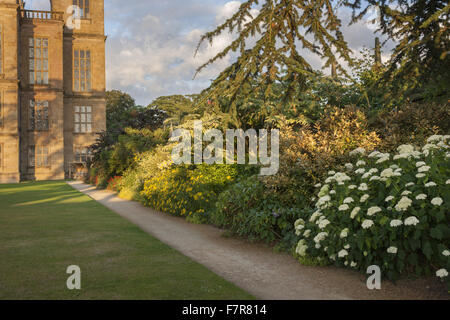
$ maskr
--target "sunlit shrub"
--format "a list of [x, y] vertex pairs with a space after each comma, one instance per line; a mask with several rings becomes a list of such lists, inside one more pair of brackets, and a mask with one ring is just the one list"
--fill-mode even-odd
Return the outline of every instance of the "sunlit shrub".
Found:
[[287, 206], [298, 205], [303, 205], [310, 200], [313, 192], [313, 186], [325, 176], [327, 171], [339, 164], [345, 163], [348, 158], [348, 152], [360, 146], [369, 149], [377, 147], [380, 141], [377, 135], [367, 129], [367, 121], [363, 112], [353, 108], [341, 109], [336, 108], [329, 111], [327, 116], [315, 125], [303, 127], [299, 130], [295, 130], [292, 126], [285, 122], [280, 123], [280, 169], [278, 174], [267, 178], [263, 181], [271, 191], [279, 195], [281, 201]]
[[121, 179], [121, 177], [120, 176], [117, 176], [110, 178], [108, 181], [107, 189], [115, 192], [119, 191], [119, 183]]
[[385, 151], [389, 152], [393, 152], [398, 145], [409, 143], [413, 143], [419, 145], [423, 144], [429, 136], [437, 134], [445, 134], [450, 132], [450, 107], [449, 103], [443, 104], [430, 103], [424, 104], [417, 104], [408, 104], [395, 109], [391, 109], [383, 111], [375, 116], [371, 118], [370, 127], [377, 132], [382, 140], [380, 147]]
[[153, 208], [178, 216], [184, 216], [189, 217], [197, 222], [204, 222], [208, 219], [207, 214], [213, 207], [217, 198], [218, 193], [222, 191], [230, 184], [236, 180], [239, 171], [237, 165], [214, 165], [184, 166], [174, 166], [168, 163], [166, 168], [160, 167], [159, 174], [146, 180], [141, 195], [145, 204]]
[[154, 177], [160, 174], [160, 165], [169, 161], [170, 157], [170, 146], [158, 146], [154, 150], [135, 155], [133, 160], [134, 164], [125, 171], [119, 183], [120, 197], [125, 199], [143, 201], [140, 192], [142, 191], [145, 181]]
[[369, 265], [379, 265], [385, 277], [395, 280], [402, 274], [414, 272], [418, 275], [434, 273], [448, 282], [450, 238], [450, 157], [449, 147], [450, 136], [432, 136], [423, 148], [417, 149], [411, 145], [401, 145], [396, 155], [375, 151], [366, 156], [364, 149], [359, 148], [350, 153], [358, 160], [347, 164], [341, 172], [330, 171], [323, 184], [315, 185], [320, 190], [317, 194], [316, 210], [306, 217], [295, 222], [296, 233], [300, 238], [295, 252], [300, 258], [311, 257], [321, 261], [352, 268], [365, 272]]

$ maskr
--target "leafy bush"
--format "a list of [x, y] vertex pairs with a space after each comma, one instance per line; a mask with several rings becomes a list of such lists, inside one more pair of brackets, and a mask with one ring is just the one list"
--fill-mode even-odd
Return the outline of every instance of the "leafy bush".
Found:
[[142, 191], [145, 181], [155, 177], [160, 174], [160, 170], [161, 164], [167, 163], [170, 158], [170, 146], [158, 146], [153, 150], [134, 155], [135, 156], [133, 160], [134, 164], [125, 171], [119, 184], [120, 196], [125, 199], [134, 200], [145, 202], [140, 193]]
[[358, 147], [364, 147], [368, 149], [374, 149], [380, 142], [378, 136], [367, 129], [367, 121], [363, 112], [353, 108], [340, 109], [334, 108], [328, 111], [328, 115], [314, 126], [306, 126], [297, 131], [288, 123], [284, 122], [280, 123], [280, 169], [277, 175], [267, 177], [264, 181], [269, 190], [278, 195], [282, 203], [286, 206], [303, 206], [308, 203], [314, 192], [313, 186], [323, 178], [328, 170], [348, 160], [348, 152]]
[[[133, 167], [135, 163], [135, 155], [155, 148], [157, 145], [165, 143], [167, 141], [168, 131], [161, 129], [157, 129], [153, 131], [146, 129], [141, 129], [125, 128], [124, 133], [118, 137], [118, 141], [113, 145], [108, 147], [104, 146], [102, 141], [98, 141], [94, 148], [101, 148], [94, 150], [94, 157], [93, 166], [99, 169], [99, 173], [108, 179], [115, 176], [120, 176], [124, 174], [124, 172]], [[99, 140], [104, 138], [107, 136], [102, 136]]]
[[298, 210], [285, 208], [280, 204], [278, 200], [270, 195], [263, 184], [255, 174], [236, 183], [220, 194], [216, 204], [216, 208], [211, 215], [211, 222], [217, 226], [227, 229], [234, 234], [254, 240], [260, 240], [270, 243], [275, 241], [284, 240], [286, 236], [290, 235], [293, 229], [292, 224], [298, 216]]
[[173, 215], [189, 217], [197, 222], [204, 222], [208, 219], [207, 214], [213, 207], [219, 193], [238, 178], [239, 171], [237, 165], [212, 165], [186, 166], [173, 166], [169, 164], [167, 168], [161, 168], [158, 175], [146, 180], [141, 194], [145, 204], [162, 211], [169, 213]]
[[110, 178], [108, 181], [107, 189], [115, 192], [119, 191], [119, 187], [118, 186], [121, 179], [121, 177], [120, 176], [117, 176]]
[[386, 277], [393, 280], [406, 273], [414, 272], [418, 275], [435, 273], [440, 277], [445, 278], [450, 285], [448, 274], [450, 241], [450, 157], [449, 146], [450, 136], [433, 136], [428, 139], [428, 143], [419, 152], [411, 145], [400, 145], [397, 156], [376, 151], [367, 156], [363, 156], [365, 150], [360, 148], [353, 151], [351, 155], [360, 155], [360, 159], [355, 163], [346, 163], [344, 173], [331, 171], [323, 186], [315, 185], [320, 189], [315, 211], [305, 219], [300, 219], [295, 222], [296, 235], [301, 236], [295, 252], [301, 259], [309, 257], [315, 258], [319, 261], [354, 268], [365, 272], [369, 265], [379, 265]]
[[393, 152], [398, 145], [409, 143], [420, 145], [424, 143], [429, 136], [439, 134], [444, 134], [450, 131], [450, 107], [448, 103], [444, 104], [431, 103], [423, 104], [414, 103], [416, 104], [407, 104], [395, 109], [384, 110], [370, 119], [370, 127], [378, 133], [382, 141], [380, 146], [384, 151]]

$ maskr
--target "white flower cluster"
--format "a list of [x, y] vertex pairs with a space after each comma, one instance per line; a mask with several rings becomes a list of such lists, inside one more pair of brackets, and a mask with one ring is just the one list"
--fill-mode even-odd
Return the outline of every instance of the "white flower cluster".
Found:
[[349, 156], [353, 156], [364, 155], [366, 152], [367, 151], [363, 148], [360, 147], [354, 150], [349, 153], [351, 155]]
[[362, 226], [363, 229], [367, 229], [371, 228], [374, 224], [374, 222], [372, 220], [368, 219], [367, 219], [363, 221]]
[[302, 239], [303, 240], [300, 240], [298, 244], [296, 249], [296, 253], [301, 256], [305, 256], [306, 255], [306, 251], [308, 248], [308, 246], [306, 244], [306, 240]]
[[350, 217], [352, 218], [350, 219], [354, 219], [361, 209], [360, 207], [355, 207], [352, 211]]
[[294, 227], [295, 225], [295, 231], [296, 235], [300, 235], [302, 230], [305, 228], [305, 221], [303, 219], [299, 219], [295, 222]]
[[315, 238], [313, 239], [316, 244], [318, 244], [322, 241], [325, 240], [325, 239], [328, 235], [329, 234], [325, 232], [322, 232], [318, 233]]
[[354, 199], [352, 197], [348, 197], [344, 199], [343, 203], [346, 204], [350, 204], [354, 202]]
[[395, 209], [398, 211], [404, 211], [408, 210], [408, 209], [412, 204], [412, 200], [405, 196], [403, 196], [400, 201], [396, 204]]
[[365, 183], [361, 183], [359, 187], [358, 186], [358, 190], [363, 191], [367, 191], [368, 189], [368, 185]]
[[439, 197], [435, 197], [437, 198], [433, 198], [431, 201], [431, 205], [432, 204], [436, 206], [441, 206], [443, 203], [443, 199]]
[[421, 153], [418, 151], [413, 150], [415, 149], [414, 146], [410, 145], [402, 145], [397, 148], [398, 154], [393, 157], [394, 160], [403, 159], [409, 159], [413, 158], [417, 159], [420, 158]]
[[440, 278], [444, 278], [448, 276], [448, 272], [447, 270], [443, 268], [444, 269], [441, 269], [436, 272], [436, 276]]
[[338, 252], [338, 256], [339, 258], [343, 258], [348, 255], [348, 251], [344, 249], [342, 249], [342, 250]]
[[380, 207], [374, 206], [375, 207], [370, 207], [367, 212], [368, 217], [369, 216], [372, 216], [379, 212], [383, 211], [382, 210]]
[[340, 238], [343, 239], [341, 238], [346, 238], [348, 236], [349, 230], [350, 229], [346, 228], [342, 230], [340, 234]]
[[402, 225], [403, 224], [402, 220], [395, 219], [390, 222], [390, 226], [396, 228], [394, 227], [398, 227]]
[[347, 181], [350, 181], [351, 179], [346, 173], [340, 172], [336, 172], [338, 173], [334, 173], [332, 176], [328, 177], [325, 181], [327, 184], [332, 182], [335, 181], [339, 184], [342, 184]]
[[427, 195], [425, 194], [420, 194], [416, 196], [416, 200], [425, 200], [427, 197]]
[[319, 199], [316, 204], [316, 207], [320, 209], [325, 209], [330, 205], [331, 197], [328, 195], [326, 195], [320, 198]]
[[[388, 232], [410, 236], [416, 227], [424, 227], [431, 224], [428, 218], [423, 218], [424, 212], [430, 215], [447, 210], [447, 194], [443, 194], [450, 184], [448, 177], [442, 178], [442, 172], [448, 172], [447, 168], [436, 165], [435, 156], [444, 161], [450, 157], [449, 146], [450, 136], [431, 136], [424, 147], [420, 149], [408, 144], [397, 147], [398, 154], [383, 153], [374, 151], [367, 155], [363, 148], [358, 148], [350, 154], [359, 158], [352, 163], [346, 163], [344, 172], [330, 170], [324, 184], [319, 183], [314, 186], [319, 190], [315, 205], [317, 209], [306, 223], [301, 219], [295, 221], [295, 233], [302, 238], [296, 249], [297, 254], [305, 255], [309, 246], [321, 250], [313, 251], [317, 258], [324, 258], [334, 261], [338, 258], [342, 259], [341, 264], [355, 268], [362, 264], [351, 260], [354, 251], [360, 250], [355, 244], [358, 237], [368, 238], [380, 244], [376, 237], [383, 228], [388, 228]], [[386, 246], [384, 250], [395, 259], [397, 254], [408, 254], [407, 247], [397, 247], [394, 242], [390, 247]], [[449, 277], [446, 269], [440, 269], [435, 274], [441, 278]], [[442, 257], [450, 257], [450, 249], [441, 250]], [[379, 253], [369, 253], [367, 249], [360, 252], [363, 257]]]
[[311, 222], [315, 222], [318, 217], [322, 216], [322, 214], [320, 210], [318, 210], [314, 212], [311, 216], [309, 220]]
[[387, 251], [388, 253], [395, 254], [398, 252], [398, 248], [393, 246], [392, 246], [388, 248]]
[[411, 217], [406, 218], [404, 222], [405, 225], [408, 226], [414, 226], [418, 224], [420, 222], [417, 217], [413, 216], [409, 216]]

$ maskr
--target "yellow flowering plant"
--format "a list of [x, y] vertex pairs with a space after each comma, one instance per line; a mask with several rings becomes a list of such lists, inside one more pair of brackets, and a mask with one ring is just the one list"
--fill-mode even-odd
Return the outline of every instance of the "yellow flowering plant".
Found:
[[208, 218], [207, 213], [214, 207], [218, 194], [237, 179], [239, 171], [237, 165], [209, 165], [187, 166], [182, 165], [178, 166], [173, 165], [161, 167], [160, 173], [146, 180], [141, 195], [145, 204], [158, 210], [163, 211], [178, 216], [184, 216], [195, 222], [206, 222]]

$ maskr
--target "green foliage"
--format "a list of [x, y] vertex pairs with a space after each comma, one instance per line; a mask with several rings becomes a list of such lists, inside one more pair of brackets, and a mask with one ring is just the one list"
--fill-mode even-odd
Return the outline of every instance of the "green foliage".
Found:
[[343, 163], [348, 159], [350, 151], [358, 147], [373, 149], [381, 142], [375, 132], [369, 130], [367, 120], [363, 112], [355, 108], [348, 108], [342, 109], [332, 108], [327, 110], [325, 116], [313, 126], [303, 126], [300, 130], [284, 120], [279, 122], [277, 126], [280, 130], [280, 168], [276, 175], [265, 177], [264, 182], [272, 194], [277, 194], [280, 201], [286, 206], [294, 205], [300, 207], [308, 206], [314, 190], [313, 186], [317, 183], [326, 175], [327, 171]]
[[135, 101], [130, 95], [125, 93], [118, 90], [106, 91], [106, 105], [107, 127], [108, 132], [115, 132], [120, 133], [127, 126], [127, 122], [129, 118], [129, 114], [135, 106]]
[[125, 199], [143, 201], [140, 193], [143, 188], [145, 181], [154, 177], [160, 174], [161, 166], [168, 162], [170, 158], [170, 145], [168, 146], [159, 146], [151, 150], [135, 155], [133, 160], [134, 164], [123, 173], [123, 176], [119, 184], [120, 196]]
[[[387, 66], [380, 61], [376, 61], [375, 55], [371, 54], [370, 50], [366, 48], [360, 51], [361, 57], [360, 59], [356, 59], [352, 69], [353, 77], [345, 87], [344, 93], [345, 92], [353, 98], [350, 104], [365, 108], [371, 115], [376, 116], [377, 112], [399, 106], [405, 103], [405, 99], [400, 97], [395, 98], [390, 95], [390, 93], [393, 89], [391, 83], [387, 83], [381, 82], [383, 75], [387, 70]], [[336, 104], [336, 106], [341, 106], [340, 104]]]
[[207, 221], [209, 213], [213, 207], [219, 193], [238, 178], [239, 171], [237, 165], [203, 165], [188, 167], [190, 166], [173, 166], [169, 164], [167, 168], [161, 168], [160, 173], [158, 175], [146, 180], [141, 194], [145, 204], [162, 211], [179, 216], [195, 216], [194, 221]]
[[389, 92], [393, 98], [401, 98], [406, 95], [410, 96], [414, 99], [435, 99], [440, 96], [444, 96], [444, 100], [448, 98], [448, 85], [450, 81], [450, 58], [448, 54], [450, 46], [450, 31], [449, 16], [450, 4], [445, 0], [349, 0], [345, 3], [354, 9], [353, 21], [357, 21], [366, 15], [370, 8], [377, 8], [380, 31], [390, 39], [395, 40], [397, 44], [393, 51], [387, 71], [383, 77], [383, 82], [393, 90]]
[[216, 204], [216, 208], [211, 215], [211, 222], [217, 226], [224, 228], [239, 236], [270, 243], [283, 240], [290, 235], [293, 229], [292, 224], [298, 216], [299, 210], [294, 208], [290, 209], [282, 206], [270, 193], [267, 193], [265, 188], [257, 176], [254, 175], [246, 179], [241, 180], [220, 194]]
[[139, 130], [130, 128], [126, 128], [124, 133], [118, 137], [118, 142], [108, 148], [100, 149], [100, 153], [96, 153], [94, 160], [94, 166], [98, 168], [100, 173], [108, 179], [111, 177], [123, 175], [126, 171], [133, 167], [135, 163], [135, 155], [154, 148], [158, 145], [166, 142], [168, 138], [168, 132], [164, 130], [160, 129], [153, 131], [146, 129]]
[[[420, 151], [409, 145], [403, 145], [398, 148], [398, 154], [393, 156], [388, 153], [373, 152], [368, 156], [359, 157], [358, 162], [345, 164], [345, 172], [331, 172], [317, 195], [319, 199], [316, 203], [316, 211], [306, 217], [295, 222], [295, 230], [300, 239], [295, 253], [301, 257], [309, 257], [340, 266], [345, 266], [359, 270], [365, 273], [368, 266], [377, 264], [388, 279], [395, 280], [401, 276], [410, 273], [421, 275], [441, 274], [436, 269], [445, 268], [449, 263], [450, 233], [450, 157], [447, 144], [450, 140], [450, 136], [432, 136]], [[359, 149], [352, 154], [363, 154], [365, 150]]]
[[[203, 92], [201, 96], [204, 101], [209, 100], [216, 102], [223, 97], [229, 100], [230, 112], [236, 124], [238, 123], [236, 97], [241, 96], [246, 102], [248, 94], [252, 92], [266, 100], [277, 94], [273, 89], [274, 83], [282, 83], [287, 84], [280, 94], [285, 106], [292, 100], [293, 94], [298, 86], [304, 87], [307, 76], [313, 74], [312, 67], [300, 53], [297, 45], [301, 44], [304, 49], [314, 53], [326, 60], [324, 68], [334, 65], [345, 75], [345, 70], [338, 62], [338, 57], [351, 64], [350, 51], [340, 31], [341, 22], [335, 13], [335, 3], [329, 0], [315, 1], [294, 0], [290, 1], [279, 0], [263, 1], [256, 15], [252, 16], [252, 11], [261, 2], [257, 0], [249, 0], [242, 3], [238, 11], [230, 18], [214, 30], [203, 35], [198, 46], [207, 41], [211, 43], [217, 37], [226, 32], [238, 31], [236, 38], [223, 50], [203, 65], [198, 68], [198, 72], [230, 53], [239, 51], [240, 55], [236, 62], [222, 72], [209, 88]], [[247, 49], [249, 40], [254, 39], [254, 45]]]
[[416, 103], [414, 104], [406, 104], [395, 109], [380, 110], [376, 115], [370, 118], [370, 128], [376, 132], [381, 139], [381, 148], [386, 151], [390, 152], [395, 150], [396, 146], [407, 143], [413, 143], [417, 145], [423, 144], [429, 136], [437, 134], [446, 134], [450, 132], [450, 106], [448, 103], [442, 104], [432, 103], [420, 104]]
[[177, 126], [183, 122], [184, 117], [192, 115], [201, 112], [198, 110], [196, 110], [196, 105], [193, 104], [193, 100], [195, 97], [195, 95], [186, 96], [180, 95], [174, 95], [170, 96], [165, 96], [159, 97], [153, 101], [148, 105], [148, 108], [154, 108], [159, 110], [163, 110], [167, 114], [167, 118], [164, 123]]
[[163, 122], [167, 115], [164, 111], [153, 107], [145, 108], [135, 105], [135, 101], [127, 94], [117, 90], [106, 92], [107, 104], [107, 131], [100, 134], [97, 139], [96, 143], [91, 146], [93, 156], [93, 160], [91, 166], [97, 169], [93, 178], [101, 182], [100, 187], [105, 188], [109, 179], [115, 176], [123, 175], [125, 171], [134, 165], [134, 155], [153, 148], [159, 144], [165, 143], [168, 138], [168, 131], [161, 129]]

